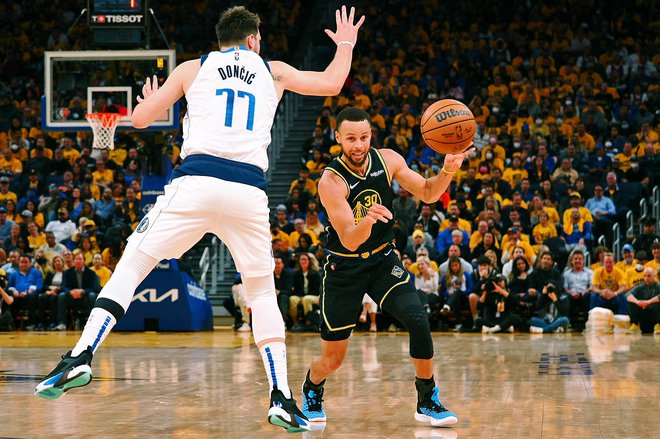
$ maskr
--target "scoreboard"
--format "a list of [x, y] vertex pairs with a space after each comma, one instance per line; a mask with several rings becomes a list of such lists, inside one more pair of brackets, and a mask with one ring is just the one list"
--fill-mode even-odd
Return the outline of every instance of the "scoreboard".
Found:
[[146, 26], [147, 0], [88, 0], [88, 27], [99, 28], [132, 27], [143, 28]]

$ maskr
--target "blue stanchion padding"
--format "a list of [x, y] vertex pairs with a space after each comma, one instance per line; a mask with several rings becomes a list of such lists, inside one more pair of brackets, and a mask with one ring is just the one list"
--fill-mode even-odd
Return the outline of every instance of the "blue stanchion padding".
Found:
[[185, 272], [169, 269], [163, 269], [155, 268], [137, 288], [127, 313], [113, 329], [121, 331], [142, 331], [146, 330], [169, 331], [213, 331], [213, 325], [212, 308], [206, 292]]

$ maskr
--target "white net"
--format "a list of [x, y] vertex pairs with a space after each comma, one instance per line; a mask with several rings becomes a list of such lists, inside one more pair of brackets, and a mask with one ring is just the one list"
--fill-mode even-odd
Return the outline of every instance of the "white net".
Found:
[[98, 149], [114, 149], [114, 134], [121, 115], [117, 113], [88, 113], [85, 116], [93, 131], [93, 142], [92, 147]]

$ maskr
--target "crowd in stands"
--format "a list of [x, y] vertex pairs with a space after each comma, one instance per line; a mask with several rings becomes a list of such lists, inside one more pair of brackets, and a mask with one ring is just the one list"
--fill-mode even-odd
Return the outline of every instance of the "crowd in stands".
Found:
[[[169, 133], [173, 140], [166, 145], [162, 134], [127, 132], [117, 133], [113, 151], [91, 149], [91, 137], [88, 132], [67, 133], [42, 130], [40, 100], [43, 89], [44, 50], [93, 50], [84, 20], [67, 32], [80, 12], [75, 2], [55, 1], [17, 2], [0, 6], [0, 184], [0, 331], [16, 328], [62, 330], [83, 326], [97, 295], [108, 280], [122, 253], [127, 236], [134, 230], [144, 213], [140, 204], [142, 177], [161, 171], [160, 161], [177, 164], [181, 132]], [[218, 48], [214, 29], [219, 15], [209, 14], [208, 10], [222, 11], [225, 7], [203, 0], [192, 6], [179, 2], [159, 2], [155, 8], [160, 23], [177, 53], [178, 63]], [[269, 11], [269, 15], [262, 17], [263, 47], [270, 56], [287, 60], [291, 53], [290, 38], [298, 33], [301, 26], [299, 0], [253, 0], [247, 6], [258, 11]]]
[[[312, 312], [318, 302], [318, 264], [324, 258], [323, 227], [328, 221], [316, 193], [316, 184], [325, 166], [342, 152], [334, 137], [337, 112], [350, 105], [367, 110], [372, 122], [372, 148], [391, 148], [405, 157], [410, 168], [428, 178], [439, 173], [443, 157], [429, 148], [419, 134], [419, 121], [427, 106], [440, 99], [457, 99], [469, 105], [478, 123], [473, 152], [456, 175], [449, 190], [436, 203], [422, 203], [394, 182], [394, 243], [411, 274], [435, 326], [489, 332], [514, 331], [550, 332], [582, 327], [590, 309], [602, 306], [631, 317], [631, 330], [660, 331], [658, 268], [660, 264], [659, 219], [639, 210], [641, 199], [650, 203], [653, 189], [660, 180], [660, 107], [658, 103], [658, 26], [644, 10], [625, 3], [550, 1], [511, 5], [506, 2], [457, 2], [449, 8], [432, 1], [407, 2], [396, 0], [357, 11], [368, 15], [355, 51], [353, 68], [340, 95], [326, 98], [310, 138], [303, 144], [299, 177], [291, 183], [289, 197], [277, 207], [271, 229], [275, 257], [282, 261], [275, 276], [283, 315], [293, 329], [315, 330]], [[628, 235], [626, 216], [632, 211], [636, 231]], [[613, 255], [615, 241], [623, 252]], [[359, 319], [367, 321], [367, 311]]]

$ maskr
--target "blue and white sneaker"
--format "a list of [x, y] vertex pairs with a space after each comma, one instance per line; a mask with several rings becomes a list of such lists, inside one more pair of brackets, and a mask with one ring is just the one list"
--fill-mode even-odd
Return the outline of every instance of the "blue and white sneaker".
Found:
[[282, 392], [278, 389], [274, 388], [271, 393], [271, 402], [268, 414], [268, 420], [271, 424], [282, 427], [289, 433], [293, 433], [309, 431], [310, 427], [307, 419], [303, 413], [299, 410], [293, 397], [289, 398], [285, 398]]
[[50, 374], [47, 375], [44, 380], [39, 383], [34, 390], [34, 394], [39, 397], [46, 399], [55, 399], [60, 397], [67, 391], [73, 388], [85, 386], [91, 382], [92, 378], [91, 363], [93, 355], [89, 348], [76, 357], [71, 357], [71, 351], [62, 357], [61, 361]]
[[419, 393], [417, 408], [415, 415], [417, 421], [429, 424], [435, 427], [442, 427], [456, 424], [458, 420], [456, 414], [446, 409], [439, 400], [439, 388], [434, 386], [432, 394], [429, 397], [428, 393], [424, 392], [426, 396], [422, 397], [423, 393]]
[[305, 379], [302, 389], [302, 411], [310, 422], [326, 422], [326, 416], [323, 407], [323, 394], [324, 390], [323, 386], [319, 386], [313, 389]]

